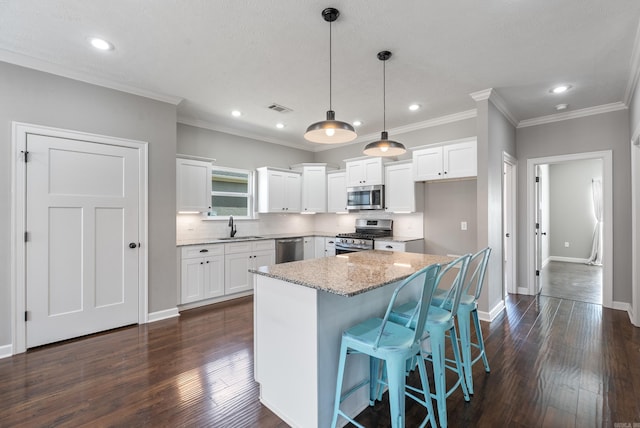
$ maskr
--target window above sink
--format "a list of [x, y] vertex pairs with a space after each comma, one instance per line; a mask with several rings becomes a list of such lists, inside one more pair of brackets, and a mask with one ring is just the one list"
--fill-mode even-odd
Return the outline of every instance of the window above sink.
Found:
[[252, 171], [225, 167], [213, 166], [211, 177], [212, 186], [211, 199], [212, 210], [207, 213], [206, 219], [218, 219], [225, 220], [232, 216], [236, 219], [253, 219], [253, 175]]

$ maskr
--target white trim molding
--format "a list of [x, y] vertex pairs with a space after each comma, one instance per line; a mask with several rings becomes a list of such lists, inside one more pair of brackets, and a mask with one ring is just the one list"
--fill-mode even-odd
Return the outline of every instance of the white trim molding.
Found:
[[592, 152], [588, 152], [538, 158], [527, 159], [526, 182], [527, 189], [526, 198], [526, 260], [527, 284], [528, 292], [523, 294], [535, 295], [534, 234], [535, 229], [534, 208], [535, 204], [534, 199], [535, 166], [545, 164], [553, 164], [579, 160], [594, 159], [602, 159], [603, 197], [603, 260], [602, 283], [602, 306], [609, 308], [613, 308], [613, 201], [613, 175], [612, 150], [607, 150]]
[[478, 310], [478, 318], [483, 321], [491, 322], [505, 309], [505, 305], [504, 300], [500, 300], [489, 312], [481, 311]]
[[13, 356], [13, 347], [10, 343], [9, 345], [6, 345], [0, 346], [0, 359], [1, 359]]
[[521, 128], [556, 122], [578, 118], [622, 110], [628, 109], [627, 105], [621, 102], [615, 102], [613, 103], [597, 106], [566, 112], [535, 118], [523, 120], [518, 123], [517, 128]]
[[174, 318], [180, 316], [179, 309], [176, 307], [159, 311], [153, 312], [148, 314], [148, 322], [150, 323], [166, 319]]
[[588, 260], [589, 259], [571, 257], [555, 256], [549, 256], [548, 261], [554, 261], [572, 263], [582, 264], [586, 264]]
[[506, 103], [497, 91], [497, 90], [493, 88], [483, 90], [469, 94], [476, 102], [486, 100], [488, 99], [504, 116], [514, 127], [517, 127], [519, 122], [517, 118], [512, 114], [508, 108]]

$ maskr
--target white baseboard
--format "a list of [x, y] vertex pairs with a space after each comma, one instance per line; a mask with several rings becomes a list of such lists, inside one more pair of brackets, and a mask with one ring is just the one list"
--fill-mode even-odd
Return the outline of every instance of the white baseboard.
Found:
[[9, 345], [6, 345], [0, 346], [0, 359], [10, 357], [13, 355], [13, 347], [10, 343]]
[[177, 306], [176, 308], [172, 308], [160, 311], [149, 313], [148, 318], [149, 323], [180, 316]]
[[543, 268], [551, 261], [551, 257], [549, 257], [545, 259], [542, 263], [541, 267]]
[[505, 309], [505, 305], [503, 300], [500, 300], [489, 312], [479, 311], [478, 312], [478, 318], [483, 321], [487, 321], [491, 322], [492, 321]]
[[551, 261], [557, 261], [562, 262], [575, 263], [586, 264], [588, 260], [589, 259], [579, 258], [568, 257], [556, 256], [550, 256], [548, 260]]
[[530, 292], [528, 288], [526, 287], [517, 287], [516, 293], [519, 294], [526, 295], [530, 295]]
[[218, 303], [235, 299], [242, 297], [253, 295], [253, 290], [249, 291], [241, 292], [230, 295], [218, 297], [199, 301], [186, 304], [179, 305], [179, 309], [180, 311], [192, 309], [212, 304]]

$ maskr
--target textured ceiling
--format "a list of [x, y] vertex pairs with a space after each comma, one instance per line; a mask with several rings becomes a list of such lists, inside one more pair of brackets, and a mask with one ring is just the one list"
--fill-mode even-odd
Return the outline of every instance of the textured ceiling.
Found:
[[[329, 106], [329, 26], [320, 15], [324, 7], [337, 7], [342, 14], [333, 25], [333, 108], [339, 121], [363, 120], [357, 142], [372, 138], [382, 130], [382, 65], [375, 55], [384, 48], [394, 54], [387, 64], [387, 128], [390, 134], [429, 120], [474, 109], [476, 104], [468, 94], [494, 87], [515, 122], [555, 114], [554, 105], [568, 102], [570, 111], [626, 101], [627, 87], [633, 71], [632, 58], [640, 15], [640, 0], [407, 0], [399, 2], [384, 0], [335, 0], [330, 3], [313, 0], [186, 0], [54, 0], [0, 0], [0, 60], [179, 103], [177, 112], [182, 121], [311, 150], [318, 148], [302, 139], [307, 125], [323, 119]], [[88, 46], [87, 37], [102, 36], [117, 47], [111, 52], [98, 52]], [[548, 90], [557, 83], [569, 83], [573, 88], [564, 95], [551, 95]], [[294, 110], [279, 114], [266, 108], [274, 102]], [[423, 107], [412, 113], [406, 108], [415, 101]], [[229, 113], [236, 108], [244, 115], [234, 119]], [[277, 121], [287, 124], [281, 131], [275, 128]]]

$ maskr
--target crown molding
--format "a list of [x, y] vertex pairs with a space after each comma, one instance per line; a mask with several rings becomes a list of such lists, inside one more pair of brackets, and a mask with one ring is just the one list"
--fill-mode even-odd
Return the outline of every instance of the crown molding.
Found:
[[627, 105], [621, 102], [616, 102], [598, 106], [586, 108], [578, 110], [534, 118], [520, 121], [516, 128], [521, 128], [556, 122], [578, 118], [621, 110], [628, 109]]
[[512, 125], [512, 126], [517, 127], [518, 121], [509, 110], [504, 100], [494, 88], [489, 88], [484, 90], [471, 93], [470, 95], [476, 102], [480, 101], [489, 100], [504, 116]]
[[630, 61], [630, 72], [626, 90], [623, 101], [625, 105], [629, 106], [640, 79], [640, 19], [639, 24], [637, 29]]
[[[470, 110], [464, 111], [431, 119], [425, 121], [413, 123], [408, 125], [392, 128], [387, 130], [390, 135], [399, 135], [414, 131], [442, 125], [459, 121], [475, 118], [477, 115], [477, 109], [472, 109]], [[380, 137], [378, 132], [359, 136], [351, 142], [339, 145], [323, 145], [317, 148], [314, 152], [317, 152], [329, 150], [333, 148], [369, 142]]]
[[301, 146], [292, 142], [274, 139], [266, 136], [260, 135], [245, 131], [221, 126], [205, 120], [191, 118], [183, 116], [178, 116], [177, 121], [178, 123], [191, 126], [210, 130], [255, 140], [289, 147], [310, 152], [314, 152], [315, 150]]
[[475, 92], [469, 94], [476, 102], [486, 100], [490, 98], [492, 92], [494, 91], [492, 87], [487, 89]]
[[70, 68], [32, 57], [0, 49], [0, 61], [28, 68], [95, 85], [143, 97], [175, 105], [179, 105], [183, 98], [156, 92], [124, 84], [92, 75], [88, 73], [79, 72]]

